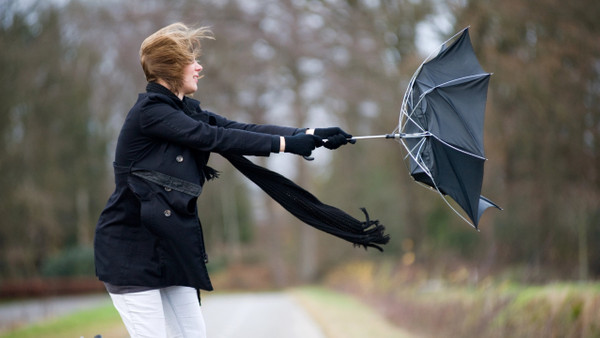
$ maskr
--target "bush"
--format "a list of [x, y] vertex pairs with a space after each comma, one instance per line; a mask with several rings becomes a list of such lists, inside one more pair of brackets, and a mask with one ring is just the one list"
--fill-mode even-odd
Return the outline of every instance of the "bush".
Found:
[[89, 247], [83, 247], [79, 246], [66, 249], [63, 251], [55, 255], [50, 257], [43, 262], [41, 272], [43, 277], [63, 277], [86, 276], [92, 276], [95, 274], [94, 261], [94, 255], [93, 248]]

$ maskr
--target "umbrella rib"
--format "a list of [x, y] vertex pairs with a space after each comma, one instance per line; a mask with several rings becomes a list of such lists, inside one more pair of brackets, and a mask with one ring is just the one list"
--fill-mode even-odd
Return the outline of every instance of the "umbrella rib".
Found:
[[413, 123], [421, 132], [426, 132], [426, 130], [418, 123], [412, 117], [413, 114], [415, 110], [413, 109], [410, 114], [406, 114], [405, 112], [406, 120], [402, 126], [403, 131], [406, 125], [409, 121]]
[[[424, 64], [426, 63], [427, 59], [421, 63], [421, 64], [413, 74], [410, 80], [406, 91], [404, 95], [401, 107], [401, 112], [399, 120], [399, 126], [402, 131], [409, 119], [418, 126], [415, 122], [411, 117], [414, 112], [414, 108], [409, 115], [405, 107], [408, 105], [408, 101], [413, 101], [412, 97], [413, 87], [414, 83]], [[408, 119], [402, 124], [402, 117], [404, 116]], [[428, 58], [434, 53], [432, 52]]]
[[422, 94], [421, 95], [422, 97], [428, 94], [434, 90], [439, 88], [442, 87], [448, 86], [456, 82], [460, 82], [462, 81], [481, 78], [486, 77], [492, 75], [489, 73], [481, 73], [477, 74], [474, 74], [465, 76], [458, 78], [453, 79], [439, 84], [437, 84], [433, 87], [429, 89]]
[[460, 152], [469, 156], [471, 156], [482, 160], [486, 160], [488, 159], [484, 157], [464, 150], [450, 144], [441, 139], [440, 137], [432, 133], [429, 134], [446, 146], [452, 148], [452, 149]]
[[441, 192], [437, 187], [437, 184], [436, 186], [436, 190], [438, 193], [442, 198], [447, 205], [451, 209], [464, 221], [471, 226], [479, 231], [479, 229], [472, 223], [454, 207], [449, 203], [447, 199]]
[[[406, 110], [406, 105], [409, 103], [405, 102], [407, 103], [403, 103], [401, 110], [399, 125], [399, 130], [404, 130], [406, 126], [406, 125], [409, 121], [411, 122], [421, 129], [421, 132], [425, 130], [418, 124], [416, 122], [412, 117], [415, 111], [414, 107], [410, 113]], [[405, 116], [405, 119], [401, 118]], [[410, 91], [412, 94], [412, 89]], [[414, 105], [411, 106], [415, 107]]]
[[[415, 112], [415, 108], [412, 109], [410, 113], [409, 114], [405, 108], [405, 107], [404, 103], [401, 110], [401, 116], [405, 116], [406, 120], [401, 124], [401, 128], [403, 131], [406, 125], [409, 121], [419, 128], [421, 132], [426, 132], [426, 130], [418, 123], [412, 117], [412, 116]], [[418, 102], [417, 103], [412, 105], [412, 107], [416, 107], [416, 106], [420, 105], [421, 101], [423, 100], [424, 96], [421, 96]], [[412, 92], [412, 86], [411, 88], [411, 94]], [[412, 99], [412, 94], [411, 96], [411, 101]]]
[[[431, 172], [427, 167], [423, 165], [424, 161], [422, 160], [421, 151], [425, 143], [425, 138], [423, 138], [411, 149], [409, 149], [408, 145], [404, 142], [402, 142], [402, 143], [404, 147], [407, 151], [407, 156], [410, 156], [413, 160], [418, 165], [420, 169], [424, 171], [430, 179], [434, 182], [434, 180], [433, 176]], [[418, 146], [419, 150], [415, 152], [414, 151]]]
[[[407, 144], [405, 147], [408, 153], [406, 157], [403, 159], [406, 159], [409, 155], [416, 163], [421, 163], [422, 159], [422, 157], [418, 154], [421, 154], [421, 151], [425, 143], [425, 138], [423, 137], [420, 141], [415, 144], [413, 148], [409, 149]], [[425, 171], [430, 171], [426, 168], [421, 168]], [[415, 149], [418, 148], [417, 152]], [[412, 155], [414, 154], [412, 153], [416, 154], [418, 155]]]

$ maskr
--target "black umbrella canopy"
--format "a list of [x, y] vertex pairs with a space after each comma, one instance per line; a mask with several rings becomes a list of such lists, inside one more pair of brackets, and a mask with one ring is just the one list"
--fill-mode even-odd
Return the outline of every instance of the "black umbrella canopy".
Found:
[[485, 159], [483, 141], [483, 130], [485, 109], [489, 79], [491, 74], [484, 71], [476, 57], [471, 44], [468, 29], [464, 29], [448, 43], [444, 43], [438, 54], [422, 64], [413, 77], [405, 95], [400, 122], [401, 140], [408, 152], [409, 170], [414, 179], [438, 190], [441, 194], [450, 196], [464, 211], [476, 229], [483, 211], [490, 207], [499, 207], [481, 195]]

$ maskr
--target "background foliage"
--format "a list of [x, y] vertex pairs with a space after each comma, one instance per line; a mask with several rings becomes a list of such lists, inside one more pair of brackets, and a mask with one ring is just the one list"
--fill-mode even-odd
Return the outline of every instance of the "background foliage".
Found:
[[[408, 81], [423, 57], [456, 31], [470, 24], [473, 44], [485, 70], [493, 72], [486, 115], [486, 171], [483, 194], [504, 207], [504, 212], [487, 211], [477, 233], [457, 218], [436, 195], [414, 184], [406, 171], [398, 145], [391, 141], [365, 141], [330, 152], [318, 149], [313, 164], [287, 154], [255, 160], [285, 174], [326, 201], [360, 217], [362, 206], [387, 226], [393, 238], [384, 255], [402, 265], [420, 264], [438, 272], [450, 265], [466, 264], [479, 276], [502, 271], [523, 271], [517, 277], [527, 281], [596, 278], [600, 273], [600, 253], [594, 245], [600, 238], [600, 107], [600, 42], [599, 3], [589, 0], [575, 2], [512, 0], [473, 1], [395, 0], [246, 0], [110, 1], [7, 1], [0, 6], [0, 279], [59, 274], [51, 266], [87, 266], [70, 260], [89, 261], [95, 221], [112, 189], [112, 158], [117, 131], [138, 92], [145, 90], [137, 53], [143, 38], [164, 25], [177, 21], [211, 26], [217, 39], [205, 43], [202, 61], [205, 77], [196, 96], [205, 108], [239, 121], [304, 126], [339, 125], [355, 135], [390, 133], [396, 126], [400, 102]], [[223, 172], [221, 180], [208, 184], [199, 203], [212, 263], [215, 267], [236, 264], [266, 264], [276, 284], [284, 285], [298, 279], [312, 280], [343, 261], [357, 257], [378, 259], [379, 253], [354, 250], [346, 243], [319, 233], [291, 218], [215, 154], [210, 164]]]

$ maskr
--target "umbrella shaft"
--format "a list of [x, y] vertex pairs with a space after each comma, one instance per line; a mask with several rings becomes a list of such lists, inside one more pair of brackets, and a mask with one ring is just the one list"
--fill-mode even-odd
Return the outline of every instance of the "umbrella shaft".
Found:
[[379, 135], [359, 136], [353, 137], [348, 140], [352, 140], [375, 139], [391, 139], [414, 138], [419, 138], [426, 137], [432, 135], [428, 132], [423, 132], [421, 133], [410, 133], [412, 134], [403, 133], [385, 134]]

